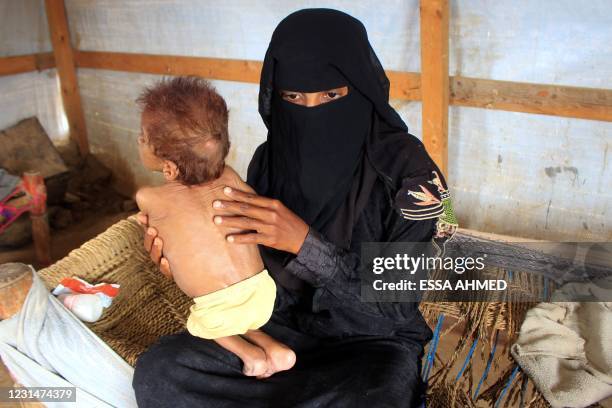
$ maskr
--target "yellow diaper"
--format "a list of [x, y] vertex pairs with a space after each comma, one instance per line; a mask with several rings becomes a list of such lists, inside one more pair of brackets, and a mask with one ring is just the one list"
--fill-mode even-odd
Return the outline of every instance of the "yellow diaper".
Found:
[[244, 280], [214, 292], [193, 299], [195, 304], [191, 306], [186, 326], [188, 331], [195, 336], [207, 339], [213, 339], [245, 333], [249, 330], [254, 330], [264, 325], [269, 319], [272, 314], [276, 295], [276, 286], [274, 280], [269, 276], [268, 271], [264, 269], [263, 271]]

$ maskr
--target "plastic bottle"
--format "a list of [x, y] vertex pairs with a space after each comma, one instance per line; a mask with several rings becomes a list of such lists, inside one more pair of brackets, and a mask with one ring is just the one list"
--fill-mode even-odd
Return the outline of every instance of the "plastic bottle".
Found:
[[91, 294], [64, 294], [57, 297], [64, 305], [67, 308], [76, 316], [81, 320], [87, 322], [96, 322], [101, 317], [103, 310], [103, 306], [101, 300], [97, 295]]

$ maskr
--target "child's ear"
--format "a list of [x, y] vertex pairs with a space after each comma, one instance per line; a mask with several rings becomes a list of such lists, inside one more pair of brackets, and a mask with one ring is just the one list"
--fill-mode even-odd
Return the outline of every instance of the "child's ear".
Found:
[[162, 172], [164, 176], [167, 181], [173, 181], [177, 179], [180, 173], [180, 172], [177, 166], [174, 162], [167, 160], [163, 160]]

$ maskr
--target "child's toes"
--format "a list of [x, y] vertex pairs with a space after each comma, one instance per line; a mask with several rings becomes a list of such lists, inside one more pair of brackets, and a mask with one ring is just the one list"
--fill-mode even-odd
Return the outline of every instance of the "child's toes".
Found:
[[264, 379], [268, 378], [274, 374], [276, 372], [269, 370], [268, 369], [265, 373], [256, 377], [258, 379]]
[[265, 359], [252, 359], [254, 360], [244, 361], [243, 373], [248, 376], [260, 376], [264, 374], [268, 369], [268, 364]]

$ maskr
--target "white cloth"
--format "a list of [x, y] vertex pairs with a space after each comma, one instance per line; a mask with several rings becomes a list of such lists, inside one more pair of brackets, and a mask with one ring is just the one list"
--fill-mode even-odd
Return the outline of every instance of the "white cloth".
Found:
[[58, 301], [47, 289], [33, 269], [33, 284], [19, 313], [7, 320], [0, 321], [0, 355], [4, 363], [15, 378], [21, 385], [31, 387], [76, 387], [76, 403], [44, 403], [49, 407], [136, 407], [136, 402], [132, 386], [133, 368], [128, 364]]
[[551, 303], [541, 303], [528, 311], [517, 341], [511, 348], [512, 355], [525, 373], [529, 376], [552, 407], [585, 407], [612, 396], [612, 302], [555, 302]]

